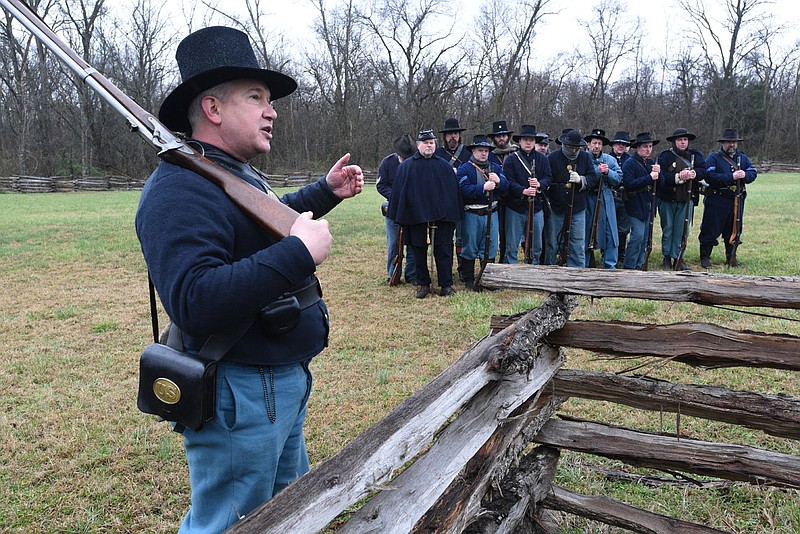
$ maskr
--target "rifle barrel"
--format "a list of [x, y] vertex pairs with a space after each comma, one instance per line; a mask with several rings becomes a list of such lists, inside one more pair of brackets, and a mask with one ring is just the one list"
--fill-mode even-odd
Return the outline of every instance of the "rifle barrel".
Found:
[[157, 150], [161, 159], [191, 170], [207, 178], [225, 191], [235, 203], [272, 235], [278, 239], [288, 236], [291, 226], [299, 214], [290, 207], [265, 194], [200, 154], [184, 142], [153, 116], [141, 107], [66, 45], [30, 7], [20, 0], [0, 0], [0, 5], [26, 28], [101, 97], [127, 120], [131, 128]]

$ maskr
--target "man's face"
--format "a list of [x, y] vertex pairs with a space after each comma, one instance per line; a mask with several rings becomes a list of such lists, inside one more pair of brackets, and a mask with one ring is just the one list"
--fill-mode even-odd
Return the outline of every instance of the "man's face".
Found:
[[603, 147], [603, 141], [596, 138], [592, 138], [588, 143], [589, 150], [595, 157], [599, 156], [602, 151]]
[[527, 152], [531, 152], [534, 148], [535, 144], [535, 137], [522, 136], [519, 140], [519, 144], [523, 151]]
[[563, 145], [566, 150], [572, 154], [575, 154], [580, 148], [579, 146], [569, 145], [565, 144]]
[[644, 159], [649, 158], [652, 152], [653, 148], [653, 144], [650, 142], [646, 143], [643, 143], [637, 146], [637, 151], [638, 155]]
[[444, 137], [445, 143], [451, 151], [456, 149], [460, 143], [461, 137], [460, 132], [445, 132]]
[[675, 144], [676, 149], [680, 151], [684, 151], [688, 148], [689, 144], [689, 140], [688, 137], [679, 137], [673, 140]]
[[612, 144], [612, 150], [613, 150], [615, 154], [620, 155], [628, 151], [628, 145], [627, 145], [623, 143], [616, 143]]
[[271, 92], [264, 82], [253, 80], [234, 80], [224, 102], [216, 98], [217, 113], [214, 118], [218, 121], [219, 137], [223, 146], [219, 147], [241, 161], [248, 161], [259, 155], [270, 151], [273, 134], [273, 122], [278, 116], [270, 102]]
[[498, 134], [491, 137], [496, 147], [500, 148], [504, 148], [508, 146], [510, 138], [509, 134]]
[[549, 147], [549, 143], [536, 143], [535, 146], [536, 151], [547, 154]]
[[489, 147], [476, 147], [472, 150], [472, 154], [476, 161], [483, 163], [488, 160], [489, 152]]
[[730, 155], [734, 155], [738, 148], [738, 141], [723, 141], [721, 144], [723, 151]]
[[435, 139], [427, 139], [429, 140], [418, 141], [417, 146], [418, 150], [422, 156], [426, 158], [430, 158], [434, 153], [436, 149], [436, 143]]

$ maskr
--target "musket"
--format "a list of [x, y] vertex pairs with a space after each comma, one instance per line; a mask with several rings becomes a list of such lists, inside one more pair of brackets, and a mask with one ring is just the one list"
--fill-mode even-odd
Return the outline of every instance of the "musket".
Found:
[[[569, 247], [569, 243], [571, 231], [571, 227], [575, 196], [577, 187], [573, 183], [567, 182], [566, 187], [570, 189], [570, 195], [564, 221], [563, 232], [563, 244], [560, 251], [560, 255], [558, 261], [558, 266], [565, 266], [567, 262]], [[572, 165], [567, 165], [566, 169], [568, 173], [572, 171]]]
[[[524, 252], [524, 260], [526, 264], [532, 264], [533, 260], [534, 221], [535, 209], [535, 195], [528, 198], [525, 245]], [[530, 187], [534, 186], [532, 183], [535, 178], [535, 158], [532, 162], [532, 166], [528, 182]]]
[[[694, 186], [694, 181], [692, 180], [689, 185], [688, 197], [685, 204], [684, 217], [683, 234], [681, 240], [678, 257], [677, 256], [673, 270], [675, 271], [684, 270], [684, 258], [686, 249], [690, 224], [690, 219], [692, 203], [692, 193]], [[694, 169], [694, 153], [691, 155], [689, 171]]]
[[[742, 225], [742, 201], [745, 190], [744, 179], [736, 180], [736, 188], [734, 200], [734, 222], [731, 235], [727, 242], [732, 246], [730, 257], [727, 263], [727, 267], [736, 267], [738, 264], [736, 257], [737, 248], [741, 241]], [[737, 156], [736, 170], [741, 170], [741, 155]]]
[[[489, 255], [491, 243], [491, 229], [492, 213], [493, 191], [488, 191], [487, 195], [488, 199], [487, 212], [486, 235], [484, 248], [484, 252], [479, 272], [475, 279], [475, 287], [480, 289], [480, 283], [487, 264], [489, 263]], [[473, 163], [473, 165], [479, 173], [480, 171], [488, 181], [488, 175], [479, 167]]]
[[[649, 257], [652, 251], [653, 245], [653, 231], [656, 209], [656, 184], [651, 182], [650, 187], [652, 187], [652, 191], [650, 199], [650, 210], [648, 230], [648, 236], [642, 268], [643, 272], [648, 270]], [[648, 162], [648, 160], [645, 160], [645, 169]]]
[[399, 285], [401, 280], [404, 246], [403, 242], [404, 236], [403, 226], [398, 224], [398, 228], [397, 239], [398, 247], [396, 256], [392, 259], [392, 264], [394, 267], [389, 282], [389, 287], [395, 287]]
[[[602, 205], [602, 199], [604, 179], [601, 173], [598, 188], [597, 197], [595, 202], [593, 218], [589, 242], [587, 247], [592, 255], [597, 246], [597, 234], [600, 217], [600, 209]], [[597, 163], [598, 167], [601, 163]]]
[[193, 171], [217, 185], [248, 215], [274, 237], [279, 239], [288, 236], [292, 225], [299, 215], [296, 211], [243, 180], [205, 157], [140, 106], [68, 47], [29, 6], [19, 0], [0, 0], [0, 5], [26, 28], [105, 101], [126, 119], [130, 128], [158, 151], [158, 156], [165, 161]]

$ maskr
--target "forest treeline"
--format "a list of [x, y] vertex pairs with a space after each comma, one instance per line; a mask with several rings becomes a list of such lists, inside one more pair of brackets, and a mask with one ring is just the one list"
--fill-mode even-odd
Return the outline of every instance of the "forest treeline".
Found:
[[[273, 150], [268, 159], [255, 162], [269, 172], [325, 168], [346, 151], [365, 168], [375, 168], [397, 135], [425, 128], [440, 129], [447, 117], [458, 117], [469, 141], [474, 133], [487, 133], [493, 120], [505, 120], [517, 132], [521, 124], [532, 124], [554, 136], [565, 128], [644, 131], [662, 139], [679, 126], [698, 134], [697, 147], [707, 153], [725, 127], [737, 127], [746, 141], [742, 148], [755, 160], [800, 161], [800, 51], [786, 36], [796, 22], [774, 16], [770, 0], [725, 0], [710, 14], [701, 0], [673, 0], [670, 20], [643, 21], [630, 15], [624, 1], [600, 0], [584, 13], [565, 13], [565, 4], [556, 0], [483, 1], [469, 20], [454, 3], [441, 0], [311, 0], [296, 15], [311, 20], [311, 33], [301, 40], [270, 23], [268, 0], [215, 3], [211, 0], [170, 2], [134, 0], [126, 4], [104, 0], [29, 0], [29, 4], [72, 48], [144, 108], [156, 113], [165, 94], [179, 82], [173, 52], [180, 39], [192, 30], [210, 24], [233, 25], [249, 33], [263, 66], [292, 74], [300, 83], [297, 93], [276, 103], [278, 119]], [[156, 153], [136, 135], [128, 133], [124, 120], [4, 11], [0, 24], [0, 175], [112, 174], [145, 177], [157, 162]], [[667, 25], [668, 42], [657, 50], [644, 44], [648, 25]], [[543, 42], [536, 37], [546, 25], [556, 25], [566, 47]]]

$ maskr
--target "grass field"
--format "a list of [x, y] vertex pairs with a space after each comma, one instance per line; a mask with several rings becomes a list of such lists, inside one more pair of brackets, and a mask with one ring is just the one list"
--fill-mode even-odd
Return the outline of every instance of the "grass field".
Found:
[[[151, 337], [146, 274], [132, 225], [139, 192], [68, 194], [0, 195], [0, 532], [174, 532], [189, 504], [188, 476], [180, 436], [135, 408], [139, 354]], [[384, 228], [375, 187], [369, 186], [363, 195], [338, 207], [328, 218], [335, 238], [331, 255], [319, 271], [333, 322], [329, 349], [314, 360], [315, 388], [306, 425], [311, 462], [323, 461], [433, 378], [487, 332], [491, 315], [512, 313], [536, 306], [545, 295], [518, 291], [460, 292], [454, 297], [416, 300], [413, 287], [386, 288]], [[591, 456], [564, 454], [557, 481], [573, 490], [593, 494], [604, 493], [657, 512], [735, 532], [800, 532], [800, 496], [798, 492], [738, 485], [722, 490], [701, 490], [684, 487], [652, 488], [607, 480], [600, 470], [623, 467]], [[800, 185], [796, 175], [763, 175], [750, 186], [739, 269], [732, 271], [719, 267], [725, 262], [722, 247], [715, 248], [712, 271], [742, 274], [797, 276], [800, 272]], [[583, 300], [573, 317], [668, 323], [686, 320], [713, 322], [735, 328], [800, 335], [799, 323], [691, 305], [617, 299]], [[659, 378], [798, 396], [798, 377], [788, 372], [746, 369], [703, 371], [671, 363], [650, 373]], [[800, 455], [800, 445], [733, 426], [682, 417], [681, 432], [685, 436], [747, 444]], [[646, 430], [675, 431], [675, 419], [619, 406], [571, 400], [563, 412]], [[619, 370], [631, 362], [609, 362], [582, 351], [567, 350], [568, 367]], [[600, 524], [564, 518], [564, 532], [614, 532]], [[697, 236], [703, 208], [698, 208], [687, 257], [690, 267], [699, 268]], [[659, 248], [654, 249], [652, 266], [660, 264]], [[797, 311], [784, 311], [780, 314], [800, 319]]]

